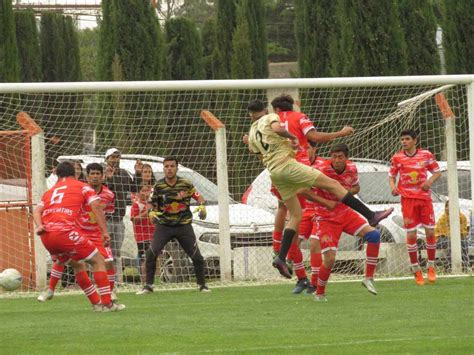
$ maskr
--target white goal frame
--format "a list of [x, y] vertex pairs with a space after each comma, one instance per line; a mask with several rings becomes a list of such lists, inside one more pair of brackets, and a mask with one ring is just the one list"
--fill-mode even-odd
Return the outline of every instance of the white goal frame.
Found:
[[[443, 75], [437, 76], [366, 77], [353, 78], [285, 79], [230, 80], [188, 81], [141, 81], [119, 82], [82, 82], [60, 83], [0, 83], [0, 93], [14, 94], [19, 93], [54, 93], [127, 92], [138, 91], [142, 92], [167, 91], [233, 90], [246, 89], [265, 89], [269, 92], [276, 89], [285, 90], [311, 88], [331, 88], [368, 87], [372, 86], [383, 87], [392, 87], [412, 85], [465, 85], [467, 94], [469, 129], [469, 148], [471, 172], [471, 191], [474, 191], [474, 75]], [[460, 225], [457, 216], [459, 212], [459, 204], [457, 186], [456, 151], [451, 147], [455, 147], [455, 128], [454, 117], [446, 117], [446, 130], [448, 173], [449, 199], [453, 202], [449, 204], [450, 212], [450, 224], [452, 239], [452, 270], [455, 274], [461, 272]], [[33, 177], [34, 204], [38, 202], [39, 197], [46, 188], [44, 173], [40, 173], [45, 167], [38, 161], [44, 158], [42, 137], [36, 137], [32, 147], [33, 167], [36, 172]], [[219, 173], [218, 180], [219, 196], [229, 196], [228, 184], [222, 180], [227, 179], [226, 150], [225, 134], [223, 130], [216, 130], [217, 148], [217, 158]], [[221, 275], [222, 281], [229, 281], [231, 277], [230, 268], [231, 251], [227, 230], [227, 238], [221, 238], [221, 258], [223, 269]], [[222, 210], [220, 214], [221, 228], [229, 226], [229, 212]], [[37, 272], [39, 278], [45, 277], [45, 271]], [[37, 285], [44, 285], [45, 280], [38, 280]], [[474, 198], [471, 199], [471, 207], [474, 212]], [[226, 235], [226, 230], [220, 230], [221, 236]], [[221, 210], [229, 207], [221, 205]]]

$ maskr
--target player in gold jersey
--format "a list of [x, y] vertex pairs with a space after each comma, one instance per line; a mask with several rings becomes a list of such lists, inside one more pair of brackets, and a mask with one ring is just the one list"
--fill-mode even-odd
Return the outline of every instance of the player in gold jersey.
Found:
[[309, 190], [315, 187], [323, 189], [336, 196], [340, 201], [361, 214], [369, 221], [370, 225], [374, 226], [392, 213], [393, 208], [382, 211], [374, 212], [357, 199], [337, 181], [332, 179], [313, 168], [295, 161], [295, 151], [299, 146], [297, 138], [282, 126], [279, 116], [273, 113], [268, 114], [264, 102], [255, 99], [248, 106], [249, 115], [253, 122], [249, 134], [249, 147], [250, 151], [261, 156], [264, 165], [269, 171], [272, 182], [281, 194], [282, 198], [290, 213], [290, 217], [284, 232], [280, 253], [273, 261], [273, 265], [285, 278], [291, 278], [291, 273], [286, 263], [286, 258], [293, 238], [298, 228], [302, 215], [302, 211], [297, 195], [298, 191]]

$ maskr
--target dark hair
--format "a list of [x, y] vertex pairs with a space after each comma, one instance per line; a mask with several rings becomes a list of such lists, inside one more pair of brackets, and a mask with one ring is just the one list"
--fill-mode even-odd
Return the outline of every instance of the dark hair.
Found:
[[417, 132], [415, 130], [411, 129], [406, 129], [401, 132], [400, 136], [409, 136], [413, 139], [416, 139], [417, 137]]
[[349, 148], [346, 144], [342, 143], [338, 143], [333, 145], [330, 150], [330, 153], [342, 152], [347, 158], [349, 155]]
[[169, 156], [165, 157], [163, 161], [163, 166], [165, 162], [170, 161], [175, 161], [177, 166], [178, 166], [178, 159], [176, 157], [172, 156]]
[[86, 173], [89, 174], [91, 170], [100, 171], [101, 174], [103, 174], [103, 166], [101, 164], [97, 163], [91, 163], [86, 166]]
[[281, 111], [292, 111], [293, 109], [294, 99], [289, 95], [280, 95], [272, 100], [271, 104], [274, 109], [278, 108]]
[[266, 108], [266, 106], [264, 102], [260, 100], [257, 99], [250, 102], [249, 103], [247, 108], [249, 112], [261, 112], [265, 110]]
[[56, 168], [56, 175], [60, 178], [66, 177], [75, 176], [75, 168], [73, 163], [69, 161], [66, 161], [59, 163]]

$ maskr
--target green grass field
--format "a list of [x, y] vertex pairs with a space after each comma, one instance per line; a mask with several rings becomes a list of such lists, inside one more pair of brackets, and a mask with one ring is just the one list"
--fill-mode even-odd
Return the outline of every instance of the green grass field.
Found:
[[436, 284], [419, 287], [412, 280], [377, 282], [379, 295], [373, 297], [358, 283], [329, 283], [327, 303], [314, 302], [311, 295], [291, 295], [292, 284], [231, 288], [214, 288], [211, 293], [205, 294], [192, 290], [155, 292], [141, 297], [131, 293], [120, 293], [120, 301], [127, 305], [127, 309], [117, 313], [93, 313], [83, 295], [57, 297], [42, 305], [33, 298], [0, 298], [0, 354], [21, 353], [161, 353], [225, 352], [274, 353], [438, 353], [445, 354], [474, 353], [474, 277], [464, 278], [439, 279]]

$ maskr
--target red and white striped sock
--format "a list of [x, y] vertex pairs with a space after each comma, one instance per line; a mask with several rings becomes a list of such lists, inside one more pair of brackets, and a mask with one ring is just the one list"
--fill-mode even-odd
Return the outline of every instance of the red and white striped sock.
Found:
[[374, 275], [376, 268], [377, 265], [380, 246], [380, 243], [367, 243], [366, 256], [366, 267], [365, 276], [368, 278], [372, 278]]
[[436, 257], [436, 240], [434, 236], [432, 236], [426, 238], [426, 245], [428, 261], [430, 264], [430, 266], [434, 266], [434, 264]]
[[320, 268], [322, 263], [322, 257], [321, 253], [311, 253], [310, 257], [311, 269], [311, 283], [313, 286], [317, 286], [317, 282]]
[[418, 265], [418, 249], [416, 241], [416, 239], [407, 239], [407, 249], [409, 256], [411, 265]]
[[110, 286], [110, 291], [112, 292], [114, 288], [115, 282], [115, 268], [114, 268], [110, 270], [107, 270], [108, 279]]
[[52, 268], [50, 273], [49, 288], [52, 291], [54, 291], [57, 285], [62, 276], [65, 266], [54, 263], [53, 262]]
[[110, 286], [108, 278], [107, 272], [103, 271], [97, 271], [93, 273], [95, 282], [97, 286], [98, 292], [100, 296], [101, 301], [103, 305], [109, 305], [111, 302], [111, 295]]
[[292, 243], [289, 251], [289, 255], [288, 259], [291, 259], [293, 262], [293, 269], [298, 279], [303, 279], [307, 277], [307, 276], [305, 268], [303, 261], [303, 256], [301, 251], [297, 244], [298, 243]]
[[99, 304], [100, 302], [100, 298], [97, 292], [95, 287], [92, 283], [88, 276], [86, 271], [82, 271], [77, 273], [76, 273], [75, 277], [78, 284], [88, 298], [92, 305], [93, 304]]
[[319, 295], [324, 295], [325, 293], [325, 288], [326, 286], [331, 273], [331, 269], [325, 267], [323, 263], [320, 267], [318, 278], [316, 294]]
[[282, 232], [274, 231], [272, 234], [272, 242], [273, 250], [275, 253], [279, 253], [280, 252], [282, 236], [283, 234]]

